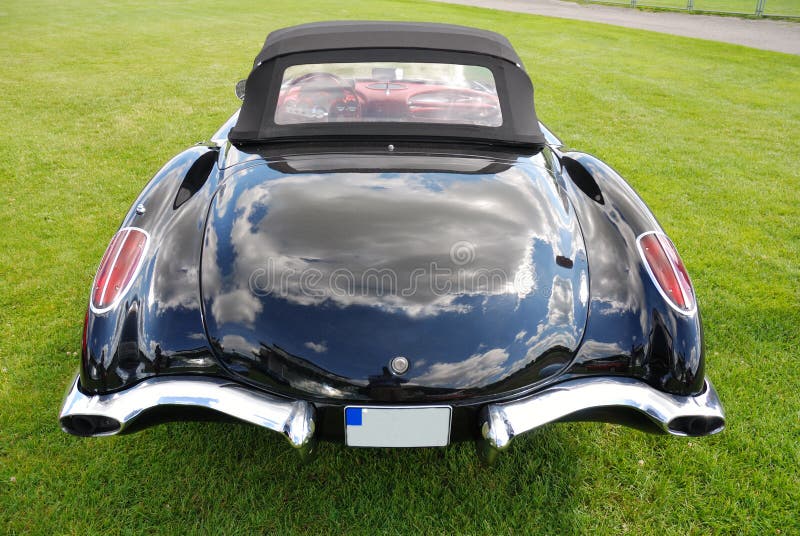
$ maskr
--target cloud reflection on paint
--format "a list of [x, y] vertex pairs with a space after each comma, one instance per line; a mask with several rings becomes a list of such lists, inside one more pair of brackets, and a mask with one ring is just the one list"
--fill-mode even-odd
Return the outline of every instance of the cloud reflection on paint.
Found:
[[[288, 173], [265, 164], [254, 165], [227, 177], [209, 212], [202, 262], [202, 292], [209, 335], [236, 367], [258, 366], [268, 380], [297, 387], [296, 378], [307, 378], [303, 391], [316, 395], [335, 378], [345, 378], [355, 394], [377, 389], [390, 398], [398, 390], [411, 396], [423, 389], [464, 390], [503, 383], [531, 384], [567, 364], [578, 345], [585, 325], [588, 296], [588, 263], [577, 219], [551, 174], [523, 160], [484, 173], [405, 171], [373, 171], [386, 166], [374, 156], [363, 171]], [[407, 357], [413, 365], [400, 383], [382, 373], [397, 354]], [[356, 168], [360, 157], [339, 157], [345, 169]], [[448, 158], [427, 157], [433, 166], [446, 164]], [[316, 370], [320, 379], [311, 381], [306, 369]], [[266, 359], [263, 347], [275, 349]], [[485, 275], [503, 273], [499, 281]], [[557, 256], [571, 261], [557, 263]]]
[[[203, 280], [204, 287], [214, 290], [215, 315], [220, 322], [249, 322], [260, 309], [246, 294], [279, 287], [279, 296], [291, 302], [311, 306], [328, 301], [342, 307], [361, 305], [417, 316], [467, 312], [470, 308], [459, 299], [464, 296], [486, 296], [516, 294], [520, 300], [537, 290], [535, 244], [542, 242], [556, 246], [560, 254], [575, 254], [571, 233], [566, 241], [559, 232], [564, 223], [546, 218], [554, 212], [541, 206], [549, 201], [532, 188], [529, 176], [511, 168], [502, 178], [443, 181], [433, 188], [425, 174], [341, 174], [334, 182], [328, 174], [293, 176], [241, 187], [230, 183], [218, 193], [213, 221], [230, 222], [230, 227], [210, 226], [207, 235]], [[468, 264], [452, 256], [453, 245], [465, 242], [466, 237], [473, 248]], [[225, 248], [231, 251], [231, 266], [223, 266], [217, 244], [221, 232], [229, 236]], [[237, 183], [246, 184], [250, 169], [237, 176]], [[309, 292], [309, 282], [324, 283]], [[272, 286], [253, 288], [253, 283]], [[330, 283], [340, 283], [346, 292]]]

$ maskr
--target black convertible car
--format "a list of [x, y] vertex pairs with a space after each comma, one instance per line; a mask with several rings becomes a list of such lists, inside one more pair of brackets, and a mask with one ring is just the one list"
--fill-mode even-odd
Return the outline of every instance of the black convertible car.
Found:
[[130, 432], [162, 421], [234, 418], [281, 433], [306, 456], [320, 438], [362, 447], [430, 447], [474, 439], [488, 461], [518, 435], [555, 421], [594, 420], [685, 436], [711, 435], [725, 427], [724, 412], [713, 386], [705, 378], [702, 328], [693, 287], [678, 253], [645, 204], [617, 173], [595, 157], [568, 149], [536, 119], [531, 82], [509, 40], [492, 32], [449, 25], [413, 23], [337, 22], [297, 26], [270, 33], [247, 80], [238, 85], [243, 106], [208, 142], [192, 147], [168, 162], [145, 188], [114, 235], [96, 273], [86, 314], [80, 370], [58, 416], [64, 431], [85, 437]]

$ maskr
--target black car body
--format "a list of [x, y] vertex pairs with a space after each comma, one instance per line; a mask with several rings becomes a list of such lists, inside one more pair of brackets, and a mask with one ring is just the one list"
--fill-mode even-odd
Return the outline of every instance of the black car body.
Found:
[[399, 23], [317, 23], [271, 33], [247, 81], [243, 106], [211, 139], [174, 157], [148, 184], [123, 221], [97, 272], [87, 313], [80, 371], [61, 409], [60, 424], [66, 432], [87, 436], [116, 434], [163, 421], [202, 418], [235, 418], [281, 432], [306, 455], [320, 437], [357, 446], [439, 446], [474, 438], [488, 458], [507, 446], [512, 437], [552, 421], [598, 420], [680, 435], [708, 435], [724, 428], [724, 413], [712, 385], [705, 379], [702, 327], [693, 289], [675, 249], [643, 201], [617, 173], [595, 157], [568, 149], [536, 119], [531, 83], [509, 41], [495, 33], [447, 25]]

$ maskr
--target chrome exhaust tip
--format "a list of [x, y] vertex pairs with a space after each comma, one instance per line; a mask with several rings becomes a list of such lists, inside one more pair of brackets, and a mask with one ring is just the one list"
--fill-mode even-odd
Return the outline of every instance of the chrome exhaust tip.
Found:
[[83, 437], [91, 437], [109, 435], [113, 435], [119, 432], [121, 428], [121, 423], [113, 418], [95, 415], [84, 415], [77, 414], [62, 416], [59, 420], [62, 430], [70, 434]]
[[725, 420], [722, 416], [692, 415], [688, 415], [675, 418], [667, 424], [667, 429], [670, 434], [681, 436], [696, 437], [710, 435], [717, 433], [723, 430], [725, 425]]

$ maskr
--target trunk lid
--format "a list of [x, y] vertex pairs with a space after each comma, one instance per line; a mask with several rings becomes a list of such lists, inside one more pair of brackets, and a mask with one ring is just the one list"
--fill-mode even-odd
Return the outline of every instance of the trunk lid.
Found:
[[[584, 244], [573, 208], [541, 155], [509, 162], [465, 157], [418, 155], [358, 156], [318, 155], [273, 161], [259, 159], [229, 173], [212, 202], [206, 226], [201, 271], [203, 305], [209, 339], [223, 364], [247, 381], [285, 395], [325, 399], [389, 401], [430, 401], [496, 395], [526, 388], [558, 373], [571, 361], [587, 323], [588, 269]], [[410, 365], [404, 373], [393, 370], [392, 362], [402, 356]]]

